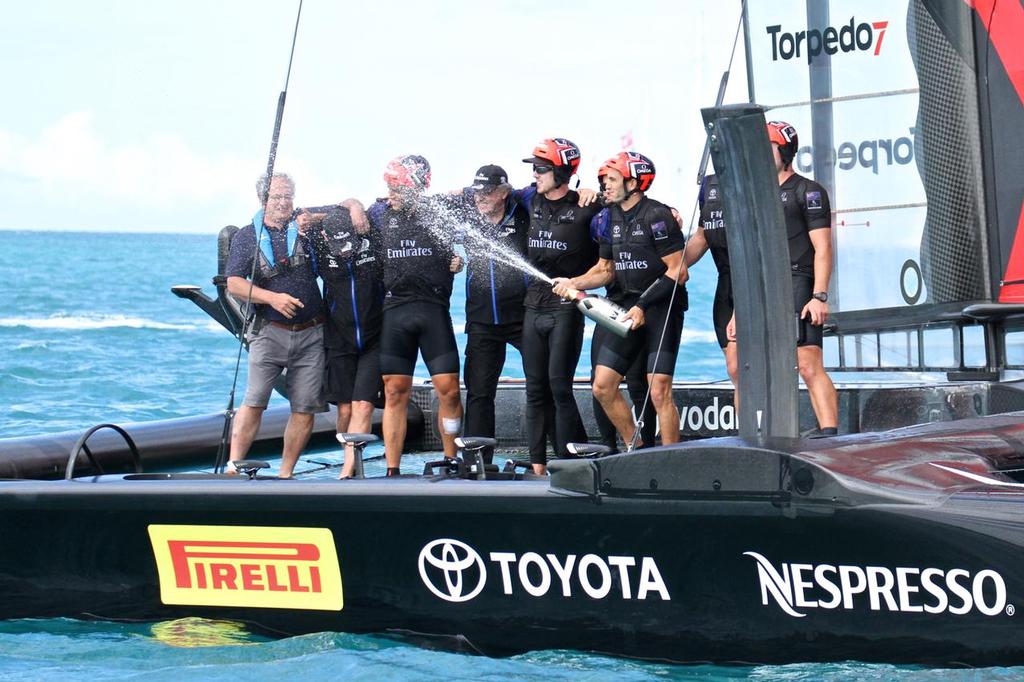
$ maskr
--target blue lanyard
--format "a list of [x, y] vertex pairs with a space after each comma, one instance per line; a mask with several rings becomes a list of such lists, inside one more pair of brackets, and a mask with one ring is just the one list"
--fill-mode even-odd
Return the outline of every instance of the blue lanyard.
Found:
[[[259, 210], [253, 218], [253, 223], [259, 237], [259, 243], [260, 249], [267, 261], [272, 267], [276, 267], [271, 240], [269, 232], [264, 226], [263, 222], [264, 210]], [[294, 220], [288, 223], [287, 230], [287, 252], [289, 257], [294, 255], [298, 238], [298, 229], [297, 224]]]

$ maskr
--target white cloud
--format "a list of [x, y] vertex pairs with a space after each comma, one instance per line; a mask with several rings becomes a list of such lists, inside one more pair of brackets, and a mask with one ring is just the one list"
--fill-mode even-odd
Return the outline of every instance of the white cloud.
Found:
[[209, 157], [192, 148], [182, 136], [172, 133], [152, 133], [148, 138], [129, 143], [116, 143], [104, 138], [97, 130], [93, 114], [87, 110], [66, 114], [33, 139], [0, 130], [0, 170], [10, 176], [41, 182], [47, 189], [92, 195], [99, 199], [129, 200], [137, 206], [164, 208], [179, 202], [206, 202], [238, 195], [241, 187], [252, 186], [252, 161], [231, 155]]
[[[299, 203], [309, 205], [354, 196], [367, 202], [383, 191], [381, 172], [388, 159], [403, 153], [424, 153], [434, 166], [434, 189], [462, 186], [482, 163], [502, 162], [517, 185], [530, 182], [528, 166], [519, 162], [539, 137], [567, 135], [583, 148], [582, 180], [592, 187], [599, 162], [618, 149], [620, 136], [631, 130], [637, 147], [658, 163], [657, 198], [685, 207], [696, 193], [692, 178], [704, 139], [697, 108], [712, 101], [719, 71], [724, 65], [740, 7], [654, 1], [633, 7], [625, 24], [619, 3], [577, 1], [561, 4], [501, 0], [485, 6], [409, 3], [379, 6], [314, 2], [304, 11], [277, 166], [296, 177]], [[116, 28], [99, 21], [83, 34], [75, 17], [65, 18], [66, 37], [24, 59], [32, 77], [23, 76], [18, 96], [38, 102], [31, 116], [9, 117], [0, 130], [0, 199], [6, 210], [0, 228], [204, 231], [248, 219], [255, 207], [253, 183], [265, 166], [278, 78], [283, 74], [293, 17], [274, 2], [245, 16], [244, 31], [235, 30], [241, 5], [230, 8], [215, 3], [207, 23], [177, 22], [146, 6], [122, 16]], [[636, 56], [617, 48], [626, 34], [636, 36]], [[568, 26], [564, 45], [549, 37]], [[61, 79], [60, 87], [39, 90], [37, 85]], [[145, 40], [114, 40], [126, 31]], [[65, 67], [75, 58], [74, 77]], [[49, 17], [35, 17], [41, 27]]]

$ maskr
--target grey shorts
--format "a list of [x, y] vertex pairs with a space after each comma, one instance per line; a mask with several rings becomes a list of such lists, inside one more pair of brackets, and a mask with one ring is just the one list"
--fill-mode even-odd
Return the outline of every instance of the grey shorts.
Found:
[[327, 412], [322, 385], [325, 364], [323, 338], [323, 324], [299, 331], [290, 331], [265, 323], [257, 335], [250, 342], [248, 361], [248, 382], [243, 404], [250, 407], [263, 408], [267, 406], [275, 382], [284, 371], [287, 394], [292, 412], [305, 413]]

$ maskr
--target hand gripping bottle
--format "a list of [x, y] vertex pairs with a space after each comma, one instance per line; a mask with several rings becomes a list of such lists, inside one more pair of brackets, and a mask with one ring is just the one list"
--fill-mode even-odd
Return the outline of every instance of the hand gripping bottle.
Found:
[[623, 319], [627, 311], [617, 304], [604, 297], [593, 294], [577, 291], [575, 295], [576, 305], [582, 314], [619, 336], [625, 338], [630, 332], [632, 328], [632, 319]]

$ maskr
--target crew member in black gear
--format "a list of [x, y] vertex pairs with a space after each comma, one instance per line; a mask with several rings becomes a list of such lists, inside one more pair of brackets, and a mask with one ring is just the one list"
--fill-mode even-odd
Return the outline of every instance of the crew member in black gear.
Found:
[[[531, 463], [536, 474], [546, 473], [545, 420], [545, 403], [554, 403], [554, 431], [556, 456], [568, 456], [567, 443], [587, 439], [573, 393], [573, 380], [582, 346], [584, 323], [582, 315], [572, 302], [562, 299], [542, 280], [532, 279], [526, 292], [522, 348], [524, 371], [526, 378], [526, 424]], [[524, 162], [533, 164], [534, 185], [517, 192], [517, 197], [529, 207], [531, 219], [527, 254], [532, 265], [551, 278], [576, 276], [585, 272], [596, 262], [598, 253], [594, 217], [601, 208], [596, 204], [581, 206], [587, 200], [569, 188], [568, 183], [580, 162], [579, 147], [563, 137], [542, 140]]]
[[578, 291], [616, 283], [609, 291], [612, 300], [627, 309], [626, 318], [633, 320], [633, 329], [626, 338], [607, 335], [599, 351], [594, 377], [593, 392], [626, 443], [631, 442], [635, 434], [635, 425], [629, 409], [619, 389], [622, 379], [638, 355], [645, 357], [652, 402], [659, 417], [663, 444], [679, 442], [678, 411], [672, 398], [672, 380], [687, 301], [684, 283], [688, 276], [682, 257], [684, 240], [679, 224], [669, 207], [645, 196], [655, 177], [655, 168], [650, 159], [636, 152], [622, 152], [604, 163], [599, 171], [604, 200], [609, 206], [610, 239], [602, 240], [599, 263], [581, 276], [557, 279], [554, 290], [561, 295], [572, 298]]
[[[649, 389], [646, 374], [646, 358], [638, 355], [626, 373], [625, 378], [634, 416], [643, 407], [641, 434], [641, 440], [645, 443], [654, 443], [656, 434], [656, 415], [652, 401], [645, 400]], [[592, 396], [592, 406], [595, 423], [598, 429], [600, 442], [610, 447], [612, 452], [618, 452], [618, 433], [615, 426], [608, 417], [596, 396]], [[593, 384], [600, 349], [611, 332], [601, 325], [595, 325], [591, 343], [591, 372], [590, 383]], [[596, 216], [599, 242], [610, 241], [609, 209], [605, 207]], [[611, 300], [616, 296], [616, 282], [614, 279], [608, 284], [606, 294]]]
[[[468, 193], [474, 206], [463, 241], [467, 252], [466, 330], [467, 338], [464, 378], [466, 393], [464, 433], [469, 436], [493, 437], [495, 433], [495, 399], [498, 380], [505, 361], [507, 344], [522, 352], [523, 303], [529, 277], [522, 270], [509, 266], [505, 253], [525, 259], [530, 219], [529, 210], [514, 198], [505, 170], [496, 165], [485, 165], [478, 170]], [[486, 462], [491, 464], [494, 448], [486, 448], [482, 453]]]
[[[380, 368], [380, 347], [383, 295], [381, 251], [378, 232], [354, 226], [348, 207], [335, 205], [303, 209], [300, 219], [315, 249], [317, 272], [323, 282], [323, 293], [327, 316], [324, 332], [326, 356], [325, 400], [337, 406], [337, 432], [368, 433], [371, 428], [374, 405], [380, 403], [383, 387]], [[345, 447], [345, 460], [339, 478], [351, 478], [355, 462], [352, 445]]]
[[[692, 267], [709, 249], [718, 272], [718, 280], [713, 305], [713, 324], [718, 342], [723, 351], [727, 371], [734, 387], [738, 387], [738, 362], [735, 336], [730, 336], [728, 329], [734, 314], [734, 306], [722, 196], [716, 175], [705, 176], [699, 197], [700, 210], [699, 225], [687, 243], [684, 254], [684, 260], [687, 267]], [[734, 390], [734, 409], [739, 409], [739, 392]]]
[[[797, 131], [786, 122], [772, 121], [767, 126], [780, 187], [779, 194], [786, 225], [792, 277], [793, 302], [798, 321], [797, 361], [801, 377], [805, 383], [822, 435], [836, 435], [838, 425], [838, 400], [835, 388], [824, 368], [822, 351], [823, 327], [828, 317], [828, 286], [832, 268], [831, 209], [827, 191], [819, 183], [795, 173], [791, 165], [799, 147]], [[725, 291], [722, 285], [723, 262], [728, 274], [728, 256], [720, 193], [717, 182], [707, 181], [703, 193], [702, 228], [687, 247], [686, 263], [692, 264], [711, 246], [720, 274], [719, 291]], [[729, 316], [725, 331], [725, 342], [735, 342], [736, 330], [730, 285], [720, 299], [716, 291], [716, 332], [720, 331], [718, 320]], [[739, 397], [735, 401], [738, 409]]]
[[389, 163], [384, 178], [388, 186], [388, 197], [377, 201], [368, 211], [371, 224], [380, 237], [382, 247], [384, 296], [381, 351], [381, 371], [383, 375], [385, 399], [383, 430], [388, 476], [398, 475], [406, 431], [408, 406], [417, 354], [421, 352], [439, 401], [438, 424], [446, 457], [456, 456], [455, 438], [460, 434], [463, 413], [460, 396], [459, 359], [449, 308], [454, 273], [462, 268], [461, 258], [453, 252], [454, 227], [423, 193], [430, 185], [430, 166], [422, 156], [400, 156]]
[[824, 368], [822, 347], [823, 341], [823, 326], [829, 316], [828, 289], [833, 264], [831, 230], [831, 208], [827, 191], [819, 183], [795, 173], [791, 165], [799, 147], [797, 132], [794, 127], [785, 122], [771, 121], [768, 126], [780, 189], [780, 197], [786, 224], [792, 273], [794, 303], [800, 322], [797, 353], [799, 372], [806, 386], [822, 435], [836, 435], [838, 426], [838, 397], [835, 387]]

